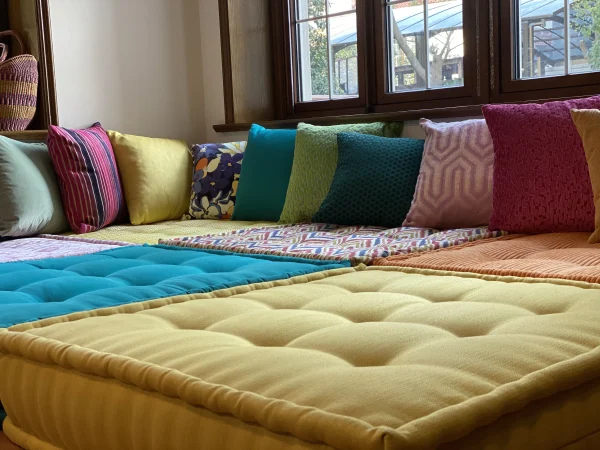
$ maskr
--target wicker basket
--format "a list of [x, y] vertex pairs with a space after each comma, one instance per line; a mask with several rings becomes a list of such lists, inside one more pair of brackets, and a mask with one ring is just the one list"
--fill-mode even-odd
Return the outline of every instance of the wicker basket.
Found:
[[28, 127], [34, 116], [36, 111], [38, 83], [39, 78], [38, 71], [38, 63], [34, 56], [26, 54], [27, 49], [21, 37], [15, 31], [0, 31], [0, 37], [11, 36], [15, 38], [21, 48], [21, 55], [6, 59], [9, 50], [5, 44], [0, 44], [1, 53], [0, 58], [0, 131], [23, 131]]

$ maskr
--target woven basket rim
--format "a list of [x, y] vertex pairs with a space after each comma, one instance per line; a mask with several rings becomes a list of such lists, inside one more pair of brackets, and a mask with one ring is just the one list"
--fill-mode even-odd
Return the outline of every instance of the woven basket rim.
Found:
[[27, 54], [23, 54], [25, 55], [20, 55], [9, 58], [2, 62], [0, 62], [0, 67], [16, 60], [23, 59], [32, 59], [36, 61], [37, 64], [37, 60], [33, 55]]

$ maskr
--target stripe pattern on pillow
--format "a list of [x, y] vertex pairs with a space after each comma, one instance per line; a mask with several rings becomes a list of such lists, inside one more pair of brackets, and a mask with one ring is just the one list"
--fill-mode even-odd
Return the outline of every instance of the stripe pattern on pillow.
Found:
[[48, 146], [55, 170], [58, 175], [66, 216], [73, 231], [79, 234], [87, 233], [99, 230], [124, 217], [127, 212], [115, 157], [109, 138], [100, 124], [96, 123], [90, 128], [83, 130], [71, 130], [54, 126], [49, 128]]

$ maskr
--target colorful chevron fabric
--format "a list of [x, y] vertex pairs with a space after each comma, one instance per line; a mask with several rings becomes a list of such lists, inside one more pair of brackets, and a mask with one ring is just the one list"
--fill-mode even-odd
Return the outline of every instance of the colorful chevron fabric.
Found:
[[419, 228], [402, 228], [386, 229], [377, 227], [355, 226], [347, 227], [324, 224], [299, 224], [274, 227], [257, 228], [218, 235], [179, 238], [168, 240], [161, 240], [160, 244], [197, 248], [222, 250], [243, 253], [301, 257], [324, 260], [350, 260], [355, 265], [363, 263], [370, 264], [376, 258], [436, 249], [448, 247], [480, 239], [498, 237], [502, 232], [491, 232], [484, 228], [463, 229], [443, 231]]
[[85, 130], [70, 130], [54, 126], [50, 127], [48, 139], [49, 152], [59, 180], [66, 217], [73, 231], [80, 234], [96, 231], [125, 216], [126, 210], [125, 202], [115, 158], [109, 138], [100, 124], [96, 124]]
[[436, 123], [423, 119], [421, 125], [426, 134], [426, 142], [421, 169], [412, 206], [403, 225], [444, 229], [481, 226], [488, 225], [492, 209], [494, 151], [491, 135], [484, 120], [470, 120], [453, 123]]

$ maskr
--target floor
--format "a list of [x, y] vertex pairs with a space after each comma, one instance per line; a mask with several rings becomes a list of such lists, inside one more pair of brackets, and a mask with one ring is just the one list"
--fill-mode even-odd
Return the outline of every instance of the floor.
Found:
[[0, 450], [20, 450], [20, 447], [18, 447], [13, 444], [5, 437], [4, 433], [0, 432]]

